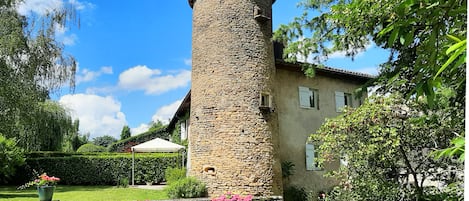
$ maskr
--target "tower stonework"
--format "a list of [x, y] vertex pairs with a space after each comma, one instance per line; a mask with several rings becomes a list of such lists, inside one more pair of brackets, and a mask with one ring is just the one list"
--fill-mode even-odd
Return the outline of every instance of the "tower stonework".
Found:
[[207, 184], [209, 196], [215, 196], [228, 191], [262, 196], [281, 195], [281, 170], [276, 151], [278, 151], [278, 124], [275, 110], [273, 81], [275, 73], [273, 46], [271, 41], [272, 31], [271, 13], [273, 0], [188, 0], [193, 10], [192, 59], [192, 76], [191, 97], [189, 149], [190, 159], [189, 175], [197, 177]]

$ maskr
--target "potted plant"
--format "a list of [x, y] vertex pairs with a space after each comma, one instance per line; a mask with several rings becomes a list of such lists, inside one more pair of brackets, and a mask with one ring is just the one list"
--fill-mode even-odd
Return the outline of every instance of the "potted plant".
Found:
[[51, 201], [52, 199], [55, 188], [55, 186], [60, 179], [60, 178], [52, 176], [52, 177], [49, 176], [45, 173], [44, 173], [40, 175], [39, 174], [38, 178], [25, 184], [24, 185], [19, 187], [19, 189], [23, 189], [32, 186], [36, 186], [38, 191], [39, 199], [41, 201]]

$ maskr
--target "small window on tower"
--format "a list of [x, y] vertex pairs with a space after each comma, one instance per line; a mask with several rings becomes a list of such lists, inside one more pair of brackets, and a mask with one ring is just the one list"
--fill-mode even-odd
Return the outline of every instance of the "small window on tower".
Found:
[[261, 93], [260, 98], [260, 107], [263, 108], [270, 108], [271, 106], [271, 96], [267, 93]]

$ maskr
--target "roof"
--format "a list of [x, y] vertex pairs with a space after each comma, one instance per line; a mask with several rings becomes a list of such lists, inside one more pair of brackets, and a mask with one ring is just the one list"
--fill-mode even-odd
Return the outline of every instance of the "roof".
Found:
[[179, 106], [171, 120], [168, 125], [167, 130], [171, 131], [172, 130], [174, 129], [175, 125], [179, 119], [185, 116], [187, 110], [188, 111], [190, 107], [191, 94], [191, 90], [189, 90], [185, 97]]
[[[340, 69], [329, 67], [321, 67], [323, 68], [317, 67], [319, 68], [315, 68], [317, 75], [332, 77], [340, 79], [346, 79], [364, 84], [368, 81], [374, 78], [374, 76], [368, 74], [356, 72]], [[186, 112], [190, 110], [191, 91], [189, 90], [182, 102], [179, 106], [171, 120], [168, 126], [168, 130], [173, 130], [178, 120], [186, 115]], [[304, 63], [289, 63], [284, 61], [280, 59], [276, 59], [276, 68], [286, 69], [294, 71], [302, 72], [301, 65]]]
[[132, 152], [177, 152], [181, 149], [184, 149], [185, 147], [181, 145], [176, 144], [160, 138], [155, 138], [155, 139], [145, 142], [135, 146], [131, 147]]
[[[375, 76], [368, 74], [357, 72], [341, 69], [329, 67], [315, 67], [316, 74], [319, 75], [337, 78], [342, 79], [347, 79], [365, 83], [370, 80], [374, 78], [375, 78]], [[282, 69], [286, 69], [294, 71], [299, 71], [303, 72], [302, 70], [302, 66], [305, 65], [309, 65], [305, 63], [296, 62], [298, 63], [290, 63], [278, 58], [276, 60], [276, 68]]]

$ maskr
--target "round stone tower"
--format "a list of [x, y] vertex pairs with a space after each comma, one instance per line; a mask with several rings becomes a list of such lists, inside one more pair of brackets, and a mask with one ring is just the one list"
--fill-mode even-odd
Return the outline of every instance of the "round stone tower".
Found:
[[273, 84], [275, 69], [273, 47], [271, 39], [272, 33], [272, 26], [271, 17], [273, 0], [188, 0], [193, 11], [191, 112], [190, 117], [189, 156], [190, 160], [189, 175], [197, 177], [207, 184], [209, 195], [214, 196], [230, 191], [262, 196], [281, 195], [281, 170], [276, 151], [278, 151], [278, 125], [275, 110]]

